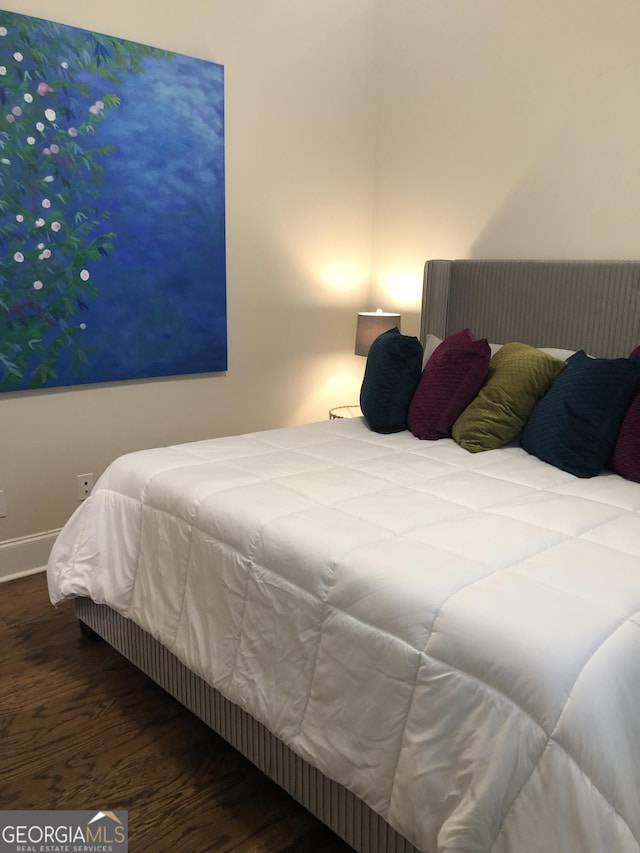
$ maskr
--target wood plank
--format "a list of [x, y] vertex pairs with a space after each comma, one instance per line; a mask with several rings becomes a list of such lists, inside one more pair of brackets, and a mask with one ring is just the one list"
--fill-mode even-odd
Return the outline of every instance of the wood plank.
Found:
[[180, 853], [214, 851], [242, 853], [352, 853], [351, 849], [201, 722], [105, 643], [92, 643], [81, 637], [71, 604], [50, 606], [44, 574], [0, 584], [0, 809], [125, 809], [129, 811], [130, 850]]

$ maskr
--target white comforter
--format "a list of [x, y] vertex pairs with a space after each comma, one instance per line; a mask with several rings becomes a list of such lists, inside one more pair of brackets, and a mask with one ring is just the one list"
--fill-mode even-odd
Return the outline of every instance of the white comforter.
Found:
[[424, 442], [407, 433], [384, 437], [370, 432], [359, 418], [213, 440], [131, 454], [114, 462], [64, 529], [51, 554], [48, 577], [52, 602], [80, 594], [110, 605], [158, 638], [186, 664], [270, 728], [302, 756], [356, 793], [422, 850], [432, 853], [623, 853], [640, 850], [640, 486], [610, 474], [583, 481], [538, 461], [517, 447], [471, 455], [450, 441]]

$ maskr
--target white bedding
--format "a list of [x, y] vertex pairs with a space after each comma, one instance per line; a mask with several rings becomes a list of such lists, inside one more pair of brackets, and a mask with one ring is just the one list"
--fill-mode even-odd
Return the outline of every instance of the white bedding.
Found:
[[79, 595], [110, 605], [162, 641], [181, 660], [282, 738], [292, 749], [357, 794], [419, 848], [432, 853], [625, 853], [640, 850], [640, 486], [609, 474], [583, 481], [545, 464], [516, 447], [471, 455], [450, 440], [420, 442], [408, 432], [387, 436], [370, 433], [362, 420], [353, 418], [145, 451], [116, 460], [63, 530], [51, 554], [48, 575], [52, 602]]

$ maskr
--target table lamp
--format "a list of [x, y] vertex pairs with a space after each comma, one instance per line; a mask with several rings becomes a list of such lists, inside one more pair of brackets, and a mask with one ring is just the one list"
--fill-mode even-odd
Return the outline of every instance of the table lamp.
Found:
[[374, 312], [359, 312], [357, 316], [357, 321], [355, 347], [355, 355], [367, 356], [372, 342], [376, 338], [381, 334], [391, 329], [397, 327], [401, 332], [401, 315], [398, 313], [384, 312], [380, 309]]

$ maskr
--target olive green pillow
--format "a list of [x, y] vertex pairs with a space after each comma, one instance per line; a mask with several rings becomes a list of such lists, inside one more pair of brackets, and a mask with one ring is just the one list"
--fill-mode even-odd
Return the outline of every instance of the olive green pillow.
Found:
[[483, 387], [454, 423], [451, 436], [461, 446], [472, 453], [499, 448], [517, 438], [524, 428], [535, 407], [558, 375], [566, 367], [566, 362], [525, 344], [513, 342], [502, 346], [491, 359], [488, 375]]

